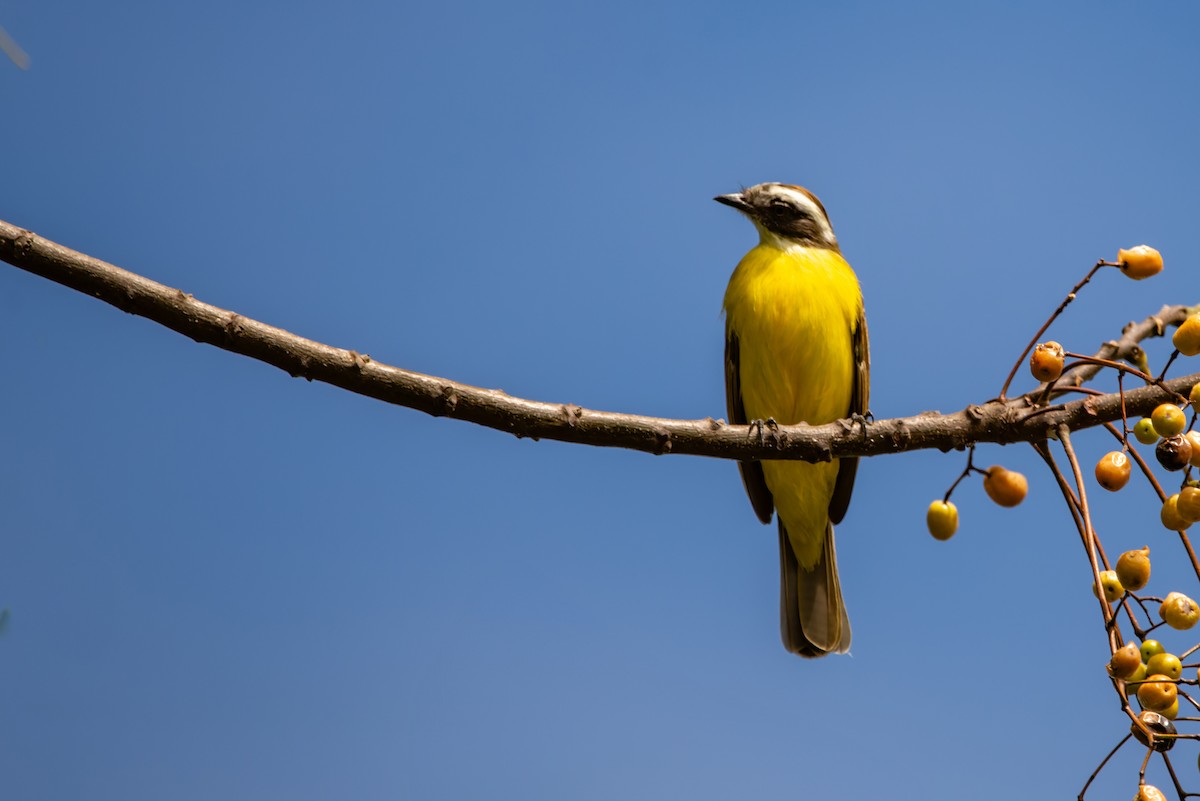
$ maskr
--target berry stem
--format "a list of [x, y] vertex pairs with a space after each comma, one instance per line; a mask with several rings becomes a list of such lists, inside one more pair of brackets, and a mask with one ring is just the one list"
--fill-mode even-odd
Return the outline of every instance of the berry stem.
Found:
[[1069, 304], [1074, 301], [1078, 293], [1091, 279], [1096, 272], [1103, 266], [1120, 266], [1100, 259], [1085, 276], [1071, 291], [1059, 306], [1042, 325], [1019, 356], [1005, 381], [999, 394], [999, 400], [1006, 400], [1006, 394], [1015, 376], [1029, 354], [1049, 327], [1064, 311]]

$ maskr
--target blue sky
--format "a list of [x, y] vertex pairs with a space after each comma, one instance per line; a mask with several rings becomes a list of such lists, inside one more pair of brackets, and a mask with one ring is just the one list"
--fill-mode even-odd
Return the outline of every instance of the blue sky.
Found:
[[[963, 454], [918, 453], [869, 460], [837, 542], [854, 637], [853, 656], [809, 662], [787, 655], [778, 642], [776, 534], [755, 521], [732, 464], [529, 441], [373, 402], [210, 348], [15, 269], [0, 268], [1, 420], [0, 602], [13, 616], [0, 645], [0, 791], [21, 799], [954, 798], [1070, 797], [1126, 727], [1102, 670], [1107, 652], [1078, 539], [1044, 469], [1028, 447], [981, 447], [978, 459], [1027, 472], [1031, 497], [1013, 511], [991, 506], [974, 479], [956, 492], [963, 527], [948, 544], [930, 539], [922, 516], [963, 467]], [[800, 182], [821, 196], [865, 290], [874, 359], [872, 409], [879, 418], [959, 408], [994, 396], [1026, 339], [1096, 259], [1145, 241], [1164, 252], [1168, 269], [1152, 282], [1101, 274], [1052, 333], [1070, 349], [1087, 352], [1166, 303], [1195, 302], [1199, 12], [1186, 4], [422, 3], [91, 3], [19, 0], [0, 6], [0, 22], [33, 58], [28, 72], [0, 62], [5, 118], [0, 218], [238, 312], [389, 363], [541, 400], [667, 417], [724, 416], [720, 298], [731, 268], [755, 239], [750, 225], [709, 198], [761, 180]], [[1196, 592], [1147, 487], [1094, 499], [1099, 531], [1111, 553], [1150, 544], [1155, 590]], [[1131, 750], [1107, 769], [1094, 793], [1132, 796], [1138, 758]], [[1181, 744], [1179, 767], [1189, 789], [1200, 789], [1193, 744]], [[1094, 431], [1076, 443], [1089, 465], [1111, 446]]]

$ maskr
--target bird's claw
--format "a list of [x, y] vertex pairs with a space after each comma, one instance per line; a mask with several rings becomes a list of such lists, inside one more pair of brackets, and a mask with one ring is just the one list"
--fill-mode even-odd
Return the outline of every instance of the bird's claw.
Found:
[[779, 429], [779, 425], [774, 418], [768, 418], [764, 421], [763, 419], [757, 419], [750, 422], [749, 427], [752, 435], [757, 429], [758, 445], [765, 446], [769, 440], [773, 446], [779, 446], [783, 441], [783, 436]]
[[864, 439], [867, 437], [867, 425], [874, 422], [874, 415], [868, 410], [864, 415], [856, 412], [851, 414], [849, 418], [851, 425], [851, 429], [856, 423], [860, 428], [861, 434]]

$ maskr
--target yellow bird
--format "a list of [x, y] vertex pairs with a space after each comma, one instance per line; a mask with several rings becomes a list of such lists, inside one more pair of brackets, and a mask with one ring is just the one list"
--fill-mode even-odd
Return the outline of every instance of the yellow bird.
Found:
[[[821, 423], [867, 414], [869, 387], [868, 337], [861, 291], [855, 274], [842, 255], [825, 209], [816, 196], [800, 186], [766, 183], [714, 199], [741, 212], [755, 225], [761, 241], [735, 267], [723, 299], [726, 324], [725, 368], [728, 416], [731, 423], [758, 422], [760, 433], [772, 424]], [[849, 651], [851, 631], [840, 588], [832, 525], [841, 521], [849, 504], [857, 466], [855, 457], [812, 464], [800, 461], [739, 462], [742, 479], [754, 510], [765, 525], [777, 511], [781, 566], [781, 634], [786, 649], [806, 658]]]

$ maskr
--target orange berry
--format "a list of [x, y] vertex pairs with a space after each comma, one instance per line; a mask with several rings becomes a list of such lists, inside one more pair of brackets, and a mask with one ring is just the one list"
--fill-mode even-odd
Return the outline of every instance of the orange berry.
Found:
[[1103, 456], [1095, 467], [1095, 477], [1100, 486], [1109, 491], [1117, 491], [1123, 488], [1129, 480], [1131, 473], [1131, 461], [1127, 455], [1120, 451], [1112, 451]]
[[1172, 338], [1172, 344], [1183, 356], [1193, 356], [1200, 353], [1200, 315], [1191, 315], [1177, 328]]
[[1145, 682], [1139, 685], [1137, 691], [1137, 698], [1143, 709], [1159, 712], [1168, 708], [1175, 702], [1178, 692], [1177, 685], [1166, 676], [1161, 674], [1153, 674]]
[[1192, 430], [1183, 434], [1190, 444], [1192, 449], [1189, 461], [1189, 465], [1200, 467], [1200, 431]]
[[1145, 587], [1151, 575], [1150, 549], [1146, 546], [1141, 549], [1127, 551], [1119, 557], [1115, 566], [1115, 571], [1122, 585], [1128, 590], [1136, 591]]
[[1155, 786], [1146, 784], [1139, 785], [1139, 790], [1133, 801], [1167, 801], [1166, 795]]
[[1129, 277], [1138, 280], [1153, 276], [1163, 269], [1163, 260], [1159, 251], [1146, 245], [1140, 245], [1129, 249], [1119, 249], [1117, 260], [1123, 273]]
[[1138, 646], [1134, 643], [1130, 642], [1115, 652], [1110, 660], [1109, 669], [1110, 674], [1119, 679], [1129, 679], [1142, 663]]
[[987, 470], [984, 480], [984, 488], [989, 497], [997, 504], [1006, 507], [1014, 507], [1023, 501], [1027, 493], [1027, 478], [1019, 472], [1008, 470], [1000, 466], [993, 466]]
[[1192, 524], [1181, 517], [1178, 511], [1177, 506], [1179, 495], [1175, 494], [1170, 496], [1164, 502], [1160, 514], [1160, 519], [1164, 527], [1170, 530], [1177, 531], [1182, 531], [1187, 529]]
[[1200, 521], [1200, 489], [1189, 486], [1183, 488], [1178, 495], [1178, 499], [1176, 505], [1177, 512], [1181, 518], [1189, 523]]
[[1064, 350], [1058, 342], [1049, 341], [1037, 345], [1031, 356], [1030, 363], [1031, 372], [1037, 380], [1048, 383], [1055, 380], [1061, 375], [1064, 363]]
[[[1159, 713], [1169, 720], [1174, 720], [1177, 718], [1179, 711], [1179, 700], [1178, 696], [1173, 703], [1166, 709]], [[1166, 798], [1160, 795], [1159, 797]]]

